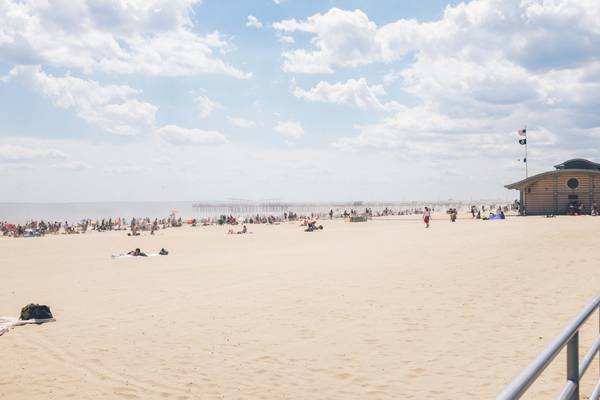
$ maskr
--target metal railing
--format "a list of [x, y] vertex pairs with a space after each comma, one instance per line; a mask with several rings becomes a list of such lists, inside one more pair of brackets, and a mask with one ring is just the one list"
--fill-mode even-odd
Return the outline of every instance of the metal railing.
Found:
[[[567, 349], [567, 364], [566, 383], [558, 398], [562, 400], [580, 400], [580, 387], [579, 382], [594, 359], [600, 348], [600, 335], [596, 340], [581, 362], [579, 362], [579, 329], [600, 306], [600, 294], [586, 307], [538, 357], [507, 386], [502, 393], [498, 395], [497, 400], [515, 400], [521, 397], [555, 358], [566, 345]], [[600, 380], [589, 399], [594, 400], [600, 399]]]

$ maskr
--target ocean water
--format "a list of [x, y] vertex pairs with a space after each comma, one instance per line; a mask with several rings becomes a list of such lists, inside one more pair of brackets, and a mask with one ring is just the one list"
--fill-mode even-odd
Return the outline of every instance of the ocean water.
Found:
[[172, 210], [177, 210], [179, 215], [184, 218], [192, 214], [192, 202], [101, 202], [95, 203], [87, 202], [85, 203], [0, 203], [0, 221], [7, 221], [13, 223], [22, 223], [32, 220], [59, 221], [79, 222], [83, 219], [94, 219], [99, 220], [119, 217], [123, 218], [142, 217], [159, 218], [168, 217]]

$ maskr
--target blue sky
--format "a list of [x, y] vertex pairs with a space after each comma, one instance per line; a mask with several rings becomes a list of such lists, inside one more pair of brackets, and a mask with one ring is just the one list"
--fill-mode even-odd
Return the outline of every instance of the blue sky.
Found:
[[502, 185], [523, 178], [522, 149], [517, 143], [516, 130], [528, 126], [530, 171], [539, 173], [573, 156], [599, 161], [600, 113], [600, 4], [594, 0], [546, 0], [402, 1], [380, 0], [326, 1], [106, 0], [66, 1], [0, 0], [0, 177], [3, 187], [2, 201], [206, 200], [231, 198], [302, 200], [372, 200], [514, 198]]

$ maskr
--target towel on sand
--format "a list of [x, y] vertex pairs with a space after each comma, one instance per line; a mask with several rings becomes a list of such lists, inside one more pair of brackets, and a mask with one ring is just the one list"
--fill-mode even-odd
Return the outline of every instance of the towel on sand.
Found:
[[10, 328], [23, 325], [30, 324], [41, 324], [47, 322], [52, 322], [56, 320], [54, 318], [42, 319], [19, 320], [19, 319], [12, 317], [0, 317], [0, 336], [7, 332]]

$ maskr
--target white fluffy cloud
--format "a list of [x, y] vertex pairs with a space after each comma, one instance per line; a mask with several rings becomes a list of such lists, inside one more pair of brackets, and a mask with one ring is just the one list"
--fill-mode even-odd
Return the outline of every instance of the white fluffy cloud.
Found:
[[21, 145], [1, 144], [0, 147], [0, 163], [26, 163], [39, 160], [46, 161], [64, 161], [69, 157], [63, 152], [58, 150], [42, 148], [26, 147]]
[[69, 170], [83, 170], [91, 168], [87, 163], [74, 159], [64, 151], [49, 147], [43, 143], [38, 142], [34, 140], [27, 140], [16, 143], [0, 143], [0, 167], [23, 169], [46, 168], [57, 168]]
[[292, 121], [279, 121], [274, 128], [276, 132], [280, 134], [284, 137], [290, 139], [297, 139], [301, 138], [304, 134], [304, 128], [300, 122]]
[[42, 64], [58, 67], [77, 68], [87, 72], [99, 71], [115, 73], [177, 76], [205, 73], [218, 73], [246, 79], [250, 75], [226, 63], [214, 54], [230, 47], [229, 39], [217, 32], [202, 36], [195, 32], [191, 17], [192, 6], [200, 4], [200, 0], [144, 0], [110, 1], [85, 0], [74, 2], [67, 0], [48, 0], [44, 1], [30, 0], [2, 0], [0, 4], [0, 61], [16, 64]]
[[228, 119], [233, 125], [243, 129], [249, 129], [254, 128], [258, 125], [255, 121], [237, 117], [228, 117]]
[[[291, 19], [277, 22], [272, 26], [280, 33], [302, 32], [312, 36], [308, 46], [282, 51], [284, 71], [299, 73], [334, 73], [340, 69], [356, 68], [374, 63], [389, 64], [392, 70], [383, 78], [390, 101], [387, 108], [395, 113], [378, 122], [356, 126], [357, 135], [336, 139], [334, 146], [342, 148], [366, 147], [395, 149], [407, 157], [468, 157], [485, 152], [507, 156], [520, 153], [511, 134], [527, 123], [538, 144], [550, 153], [552, 146], [584, 150], [590, 145], [587, 140], [573, 141], [573, 137], [597, 138], [600, 116], [595, 111], [600, 105], [600, 8], [595, 0], [474, 0], [447, 7], [441, 19], [428, 22], [404, 19], [379, 26], [360, 10], [349, 11], [334, 8], [303, 20]], [[294, 94], [307, 100], [351, 104], [361, 108], [379, 108], [381, 94], [369, 90], [372, 86], [351, 81], [334, 84], [322, 82], [309, 90], [294, 88]]]
[[250, 14], [247, 18], [246, 27], [257, 28], [255, 29], [260, 29], [264, 26], [263, 25], [255, 16], [251, 15]]
[[402, 151], [403, 157], [413, 159], [417, 157], [436, 156], [454, 158], [463, 156], [462, 148], [481, 140], [482, 147], [486, 147], [491, 141], [496, 145], [508, 145], [509, 136], [502, 138], [489, 134], [490, 128], [489, 124], [466, 118], [450, 118], [425, 107], [412, 107], [398, 106], [396, 113], [380, 122], [355, 127], [361, 132], [358, 136], [349, 138], [341, 138], [334, 143], [334, 147], [345, 149], [352, 149], [358, 147], [367, 147], [377, 149], [397, 149]]
[[153, 131], [155, 123], [155, 117], [158, 107], [152, 104], [134, 99], [140, 92], [130, 87], [123, 85], [103, 85], [96, 81], [77, 78], [72, 76], [56, 77], [46, 73], [38, 66], [17, 66], [12, 69], [6, 79], [11, 80], [19, 80], [27, 84], [33, 89], [42, 93], [50, 99], [55, 106], [66, 109], [73, 109], [80, 118], [106, 132], [122, 135], [133, 135]]
[[273, 28], [282, 32], [293, 32], [297, 31], [309, 33], [315, 35], [312, 42], [317, 49], [311, 50], [299, 49], [282, 53], [284, 61], [283, 67], [286, 72], [313, 73], [333, 73], [335, 65], [348, 66], [356, 66], [369, 63], [377, 56], [379, 46], [375, 38], [377, 30], [375, 23], [371, 22], [366, 14], [360, 10], [347, 11], [334, 8], [325, 14], [317, 14], [310, 17], [305, 21], [298, 21], [294, 19], [286, 20], [274, 23]]
[[274, 23], [272, 27], [281, 32], [304, 32], [314, 35], [311, 48], [283, 52], [284, 70], [291, 72], [316, 73], [332, 73], [337, 67], [354, 67], [379, 62], [387, 63], [403, 59], [409, 52], [416, 52], [418, 56], [441, 56], [478, 61], [501, 58], [529, 69], [549, 69], [573, 66], [585, 60], [600, 59], [597, 49], [600, 44], [600, 8], [595, 0], [524, 0], [476, 0], [447, 7], [443, 17], [438, 21], [420, 23], [414, 20], [403, 19], [379, 27], [361, 10], [348, 11], [334, 8], [323, 14], [316, 14], [304, 20], [289, 19]]
[[351, 79], [345, 82], [338, 82], [333, 84], [322, 81], [308, 91], [298, 87], [293, 88], [293, 95], [308, 101], [347, 105], [363, 109], [373, 109], [384, 110], [388, 107], [381, 103], [378, 97], [386, 95], [385, 89], [380, 85], [375, 85], [369, 86], [366, 78], [361, 78], [357, 80]]
[[[103, 85], [96, 81], [83, 79], [70, 76], [58, 77], [45, 73], [39, 66], [18, 66], [13, 68], [4, 80], [19, 80], [48, 97], [56, 107], [74, 110], [78, 116], [90, 124], [106, 132], [119, 135], [132, 135], [145, 134], [150, 136], [156, 133], [164, 140], [173, 144], [209, 145], [223, 143], [227, 141], [222, 133], [212, 130], [189, 129], [173, 125], [168, 125], [157, 129], [156, 116], [159, 107], [136, 99], [140, 92], [128, 86], [122, 85]], [[202, 94], [195, 99], [202, 117], [207, 117], [217, 108], [223, 107]]]
[[177, 145], [193, 145], [197, 146], [214, 145], [228, 143], [225, 135], [220, 132], [212, 130], [190, 129], [172, 125], [168, 125], [158, 129], [157, 133], [160, 137], [167, 142]]
[[295, 43], [295, 39], [291, 36], [287, 35], [281, 35], [278, 37], [278, 41], [283, 44], [293, 44]]
[[194, 100], [198, 107], [200, 116], [203, 118], [207, 118], [217, 109], [222, 109], [223, 107], [222, 105], [214, 101], [205, 95], [198, 95]]

